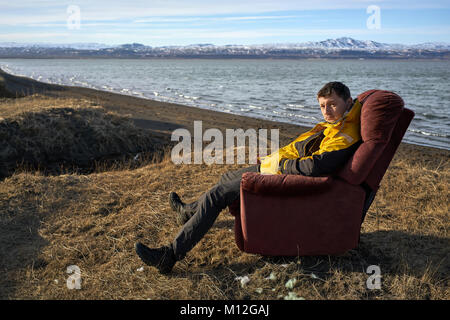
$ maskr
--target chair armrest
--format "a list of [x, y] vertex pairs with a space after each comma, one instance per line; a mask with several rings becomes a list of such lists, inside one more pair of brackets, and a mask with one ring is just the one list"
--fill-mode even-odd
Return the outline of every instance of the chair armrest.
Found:
[[331, 188], [333, 179], [331, 176], [319, 177], [311, 177], [300, 175], [287, 174], [275, 175], [265, 175], [255, 172], [246, 172], [242, 174], [241, 188], [246, 191], [255, 194], [284, 195], [296, 195], [312, 193], [323, 191]]

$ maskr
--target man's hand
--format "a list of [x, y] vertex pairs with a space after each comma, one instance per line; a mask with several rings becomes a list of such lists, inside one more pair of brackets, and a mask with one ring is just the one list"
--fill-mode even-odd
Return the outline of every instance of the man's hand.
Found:
[[277, 151], [263, 158], [261, 162], [260, 169], [260, 173], [263, 174], [277, 174], [280, 172], [278, 171], [279, 165], [279, 152]]

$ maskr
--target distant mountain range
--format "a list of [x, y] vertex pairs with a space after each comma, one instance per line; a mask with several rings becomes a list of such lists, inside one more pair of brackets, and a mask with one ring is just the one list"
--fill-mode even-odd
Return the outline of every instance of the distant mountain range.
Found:
[[53, 44], [41, 43], [30, 43], [26, 44], [11, 42], [0, 43], [0, 58], [82, 58], [86, 57], [99, 58], [148, 58], [165, 57], [194, 58], [198, 57], [211, 58], [407, 58], [427, 58], [450, 59], [450, 43], [433, 42], [411, 45], [382, 43], [369, 40], [357, 40], [347, 37], [314, 42], [292, 43], [278, 43], [247, 45], [229, 44], [230, 45], [196, 44], [181, 46], [176, 45], [153, 47], [137, 43], [117, 45], [109, 45], [94, 43]]

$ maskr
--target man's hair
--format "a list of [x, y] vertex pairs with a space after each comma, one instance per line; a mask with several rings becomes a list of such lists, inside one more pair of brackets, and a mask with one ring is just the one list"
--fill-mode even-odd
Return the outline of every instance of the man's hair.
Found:
[[318, 91], [317, 96], [317, 98], [322, 97], [326, 97], [330, 96], [334, 92], [345, 101], [349, 98], [351, 97], [350, 91], [348, 87], [342, 83], [340, 82], [330, 82], [326, 84]]

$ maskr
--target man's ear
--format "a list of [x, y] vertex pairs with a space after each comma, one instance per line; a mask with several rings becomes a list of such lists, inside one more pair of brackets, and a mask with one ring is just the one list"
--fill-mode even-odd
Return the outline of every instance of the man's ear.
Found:
[[349, 97], [347, 101], [347, 110], [348, 110], [352, 107], [353, 103], [353, 101], [352, 97]]

